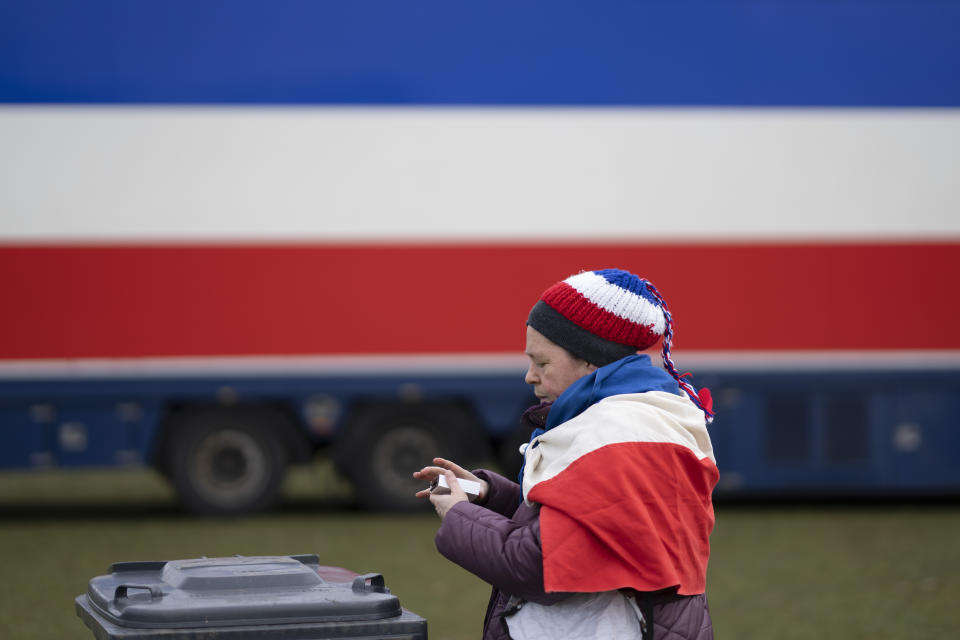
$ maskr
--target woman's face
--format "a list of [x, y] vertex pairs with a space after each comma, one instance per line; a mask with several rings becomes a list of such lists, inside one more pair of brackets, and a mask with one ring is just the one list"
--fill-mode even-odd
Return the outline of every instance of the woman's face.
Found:
[[533, 385], [535, 395], [542, 401], [553, 401], [572, 383], [595, 370], [595, 366], [573, 356], [569, 352], [552, 342], [532, 327], [527, 326], [526, 347], [525, 352], [530, 362], [525, 378], [526, 383]]

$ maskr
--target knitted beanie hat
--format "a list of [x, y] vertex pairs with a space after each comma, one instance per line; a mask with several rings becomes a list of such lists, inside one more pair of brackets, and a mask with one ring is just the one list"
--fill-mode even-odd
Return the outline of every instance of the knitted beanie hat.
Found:
[[598, 366], [603, 366], [656, 344], [666, 332], [667, 320], [662, 302], [649, 282], [623, 270], [607, 269], [582, 272], [548, 288], [530, 312], [527, 323], [550, 340], [576, 356]]
[[530, 311], [527, 324], [575, 356], [600, 367], [655, 345], [662, 338], [662, 357], [665, 368], [694, 403], [706, 413], [709, 420], [713, 415], [709, 392], [704, 389], [701, 397], [676, 369], [670, 354], [673, 335], [673, 320], [665, 302], [652, 283], [627, 271], [615, 268], [578, 273], [548, 288]]

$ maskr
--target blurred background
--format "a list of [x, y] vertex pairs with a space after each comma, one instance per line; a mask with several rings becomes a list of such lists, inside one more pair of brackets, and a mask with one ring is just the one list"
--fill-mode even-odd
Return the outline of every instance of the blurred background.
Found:
[[429, 619], [431, 638], [478, 638], [488, 587], [435, 553], [433, 512], [413, 500], [410, 473], [436, 454], [514, 474], [519, 467], [517, 417], [535, 399], [523, 383], [525, 315], [544, 288], [580, 270], [619, 266], [655, 282], [676, 318], [675, 361], [714, 394], [718, 417], [710, 428], [721, 474], [708, 589], [718, 634], [740, 637], [943, 637], [958, 633], [960, 497], [960, 343], [956, 291], [960, 286], [960, 2], [486, 2], [144, 2], [40, 2], [0, 4], [0, 558], [0, 637], [89, 638], [70, 601], [113, 562], [227, 555], [318, 554], [322, 564], [380, 572], [405, 606]]

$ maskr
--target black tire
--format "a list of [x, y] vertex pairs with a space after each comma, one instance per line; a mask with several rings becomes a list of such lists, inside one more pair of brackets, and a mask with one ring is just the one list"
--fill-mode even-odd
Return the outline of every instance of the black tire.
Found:
[[429, 508], [427, 501], [415, 498], [414, 494], [425, 486], [423, 482], [412, 478], [412, 472], [430, 464], [433, 458], [439, 456], [467, 465], [482, 458], [484, 447], [475, 433], [476, 427], [465, 413], [452, 407], [398, 405], [394, 407], [373, 407], [361, 410], [348, 424], [342, 440], [338, 445], [335, 460], [340, 471], [352, 481], [357, 493], [357, 499], [364, 508], [381, 511], [410, 511]]
[[172, 423], [166, 440], [164, 462], [170, 479], [184, 507], [194, 513], [212, 515], [233, 515], [266, 510], [274, 506], [279, 498], [288, 458], [281, 437], [282, 421], [272, 413], [253, 410], [212, 408], [193, 410], [180, 414]]

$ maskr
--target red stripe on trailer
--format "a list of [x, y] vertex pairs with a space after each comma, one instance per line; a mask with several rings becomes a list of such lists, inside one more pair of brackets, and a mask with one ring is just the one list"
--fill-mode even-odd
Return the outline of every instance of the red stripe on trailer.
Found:
[[665, 296], [676, 321], [676, 348], [687, 350], [824, 350], [960, 349], [956, 327], [960, 306], [954, 295], [960, 285], [960, 242], [933, 243], [599, 244], [460, 244], [444, 244], [296, 244], [30, 245], [0, 247], [4, 310], [0, 322], [0, 359], [235, 355], [473, 353], [507, 352], [522, 349], [525, 316], [544, 288], [580, 270], [621, 267], [651, 280]]

